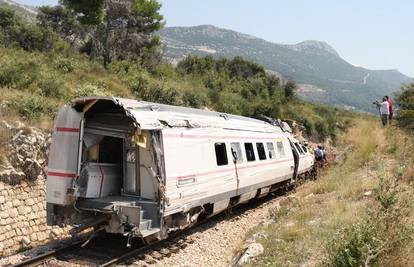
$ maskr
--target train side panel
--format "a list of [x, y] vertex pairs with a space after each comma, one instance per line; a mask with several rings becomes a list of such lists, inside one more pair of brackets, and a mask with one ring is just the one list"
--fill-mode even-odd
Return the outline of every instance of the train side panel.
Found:
[[[228, 131], [220, 129], [194, 129], [190, 130], [178, 129], [168, 129], [163, 131], [163, 141], [165, 158], [166, 182], [166, 195], [169, 201], [164, 214], [166, 216], [208, 203], [217, 203], [231, 198], [240, 195], [246, 200], [255, 197], [258, 189], [266, 187], [279, 182], [292, 179], [294, 162], [288, 139], [279, 133], [261, 133], [234, 131]], [[254, 160], [248, 161], [246, 146], [253, 148]], [[242, 160], [234, 160], [234, 147], [239, 147]], [[265, 158], [262, 157], [265, 152]], [[261, 148], [261, 156], [259, 152]]]

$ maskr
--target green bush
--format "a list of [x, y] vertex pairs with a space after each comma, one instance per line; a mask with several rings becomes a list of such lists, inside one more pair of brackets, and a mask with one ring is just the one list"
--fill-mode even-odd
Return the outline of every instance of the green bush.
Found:
[[74, 71], [75, 69], [79, 67], [77, 63], [73, 58], [69, 58], [61, 56], [59, 56], [54, 59], [54, 68], [64, 73], [70, 73]]
[[378, 241], [376, 238], [376, 230], [375, 225], [372, 221], [366, 220], [361, 220], [361, 221], [342, 231], [335, 237], [332, 243], [328, 245], [328, 250], [331, 254], [329, 262], [325, 265], [335, 267], [356, 267], [363, 266], [370, 248], [374, 248], [379, 246]]
[[182, 99], [183, 105], [195, 108], [200, 108], [206, 106], [208, 101], [206, 96], [200, 93], [193, 91], [187, 91], [183, 93]]
[[[39, 74], [38, 68], [34, 62], [29, 61], [24, 63], [16, 62], [9, 62], [5, 64], [0, 69], [0, 86], [7, 87], [22, 89], [25, 89], [35, 82]], [[13, 60], [13, 58], [10, 59]]]
[[44, 115], [48, 115], [52, 114], [56, 107], [52, 104], [50, 102], [47, 98], [41, 96], [35, 95], [28, 96], [17, 96], [12, 98], [10, 102], [10, 106], [18, 112], [19, 114], [27, 119], [37, 119]]
[[402, 86], [400, 91], [397, 95], [397, 101], [400, 107], [400, 109], [396, 117], [399, 126], [404, 128], [412, 132], [414, 132], [414, 84], [410, 84], [408, 85]]
[[49, 74], [44, 74], [44, 75], [37, 83], [38, 87], [40, 88], [43, 95], [49, 97], [61, 98], [65, 95], [66, 91], [63, 78], [60, 76], [54, 73], [47, 73]]
[[75, 90], [72, 94], [72, 98], [88, 97], [93, 96], [110, 96], [110, 93], [108, 92], [103, 88], [95, 84], [84, 84]]

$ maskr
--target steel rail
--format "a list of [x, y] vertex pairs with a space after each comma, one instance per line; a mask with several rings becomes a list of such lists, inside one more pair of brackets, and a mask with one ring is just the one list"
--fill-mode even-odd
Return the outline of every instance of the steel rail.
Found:
[[78, 247], [85, 241], [80, 241], [72, 244], [66, 247], [64, 247], [49, 251], [45, 253], [39, 255], [35, 257], [30, 258], [18, 263], [8, 266], [11, 267], [17, 267], [30, 266], [34, 266], [38, 265], [55, 256], [65, 252], [65, 251], [73, 249]]

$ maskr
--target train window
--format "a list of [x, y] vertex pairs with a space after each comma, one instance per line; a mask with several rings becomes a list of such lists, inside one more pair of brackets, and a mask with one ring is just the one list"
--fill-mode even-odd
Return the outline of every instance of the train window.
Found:
[[267, 145], [268, 153], [268, 155], [269, 159], [273, 159], [276, 158], [276, 155], [273, 143], [269, 142], [265, 145]]
[[216, 161], [218, 166], [227, 165], [228, 163], [227, 152], [226, 148], [226, 144], [224, 143], [215, 143], [215, 145]]
[[285, 153], [284, 147], [282, 142], [277, 142], [277, 152], [280, 156], [281, 158], [285, 157], [286, 154]]
[[306, 146], [302, 146], [302, 150], [306, 153], [308, 152]]
[[304, 154], [304, 153], [301, 148], [301, 147], [298, 143], [294, 143], [297, 149], [300, 154]]
[[257, 151], [258, 151], [258, 155], [260, 160], [266, 160], [267, 158], [266, 159], [266, 154], [263, 143], [256, 143]]
[[231, 150], [233, 158], [234, 159], [236, 163], [241, 163], [243, 162], [243, 158], [241, 148], [240, 143], [231, 143]]
[[245, 150], [247, 159], [247, 161], [255, 161], [255, 157], [253, 145], [252, 143], [245, 143], [244, 146], [245, 146]]

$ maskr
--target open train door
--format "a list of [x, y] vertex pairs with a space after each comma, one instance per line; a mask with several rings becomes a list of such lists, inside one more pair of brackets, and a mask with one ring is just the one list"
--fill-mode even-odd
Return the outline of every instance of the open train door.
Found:
[[289, 139], [289, 141], [293, 155], [294, 159], [294, 166], [293, 181], [296, 181], [298, 175], [299, 163], [299, 154], [294, 145], [292, 141], [292, 140]]
[[73, 185], [73, 180], [78, 176], [78, 161], [80, 150], [83, 116], [83, 112], [78, 112], [69, 105], [64, 105], [59, 111], [55, 120], [54, 129], [49, 155], [47, 179], [47, 204], [67, 205], [71, 205], [71, 200], [69, 197], [68, 191]]

